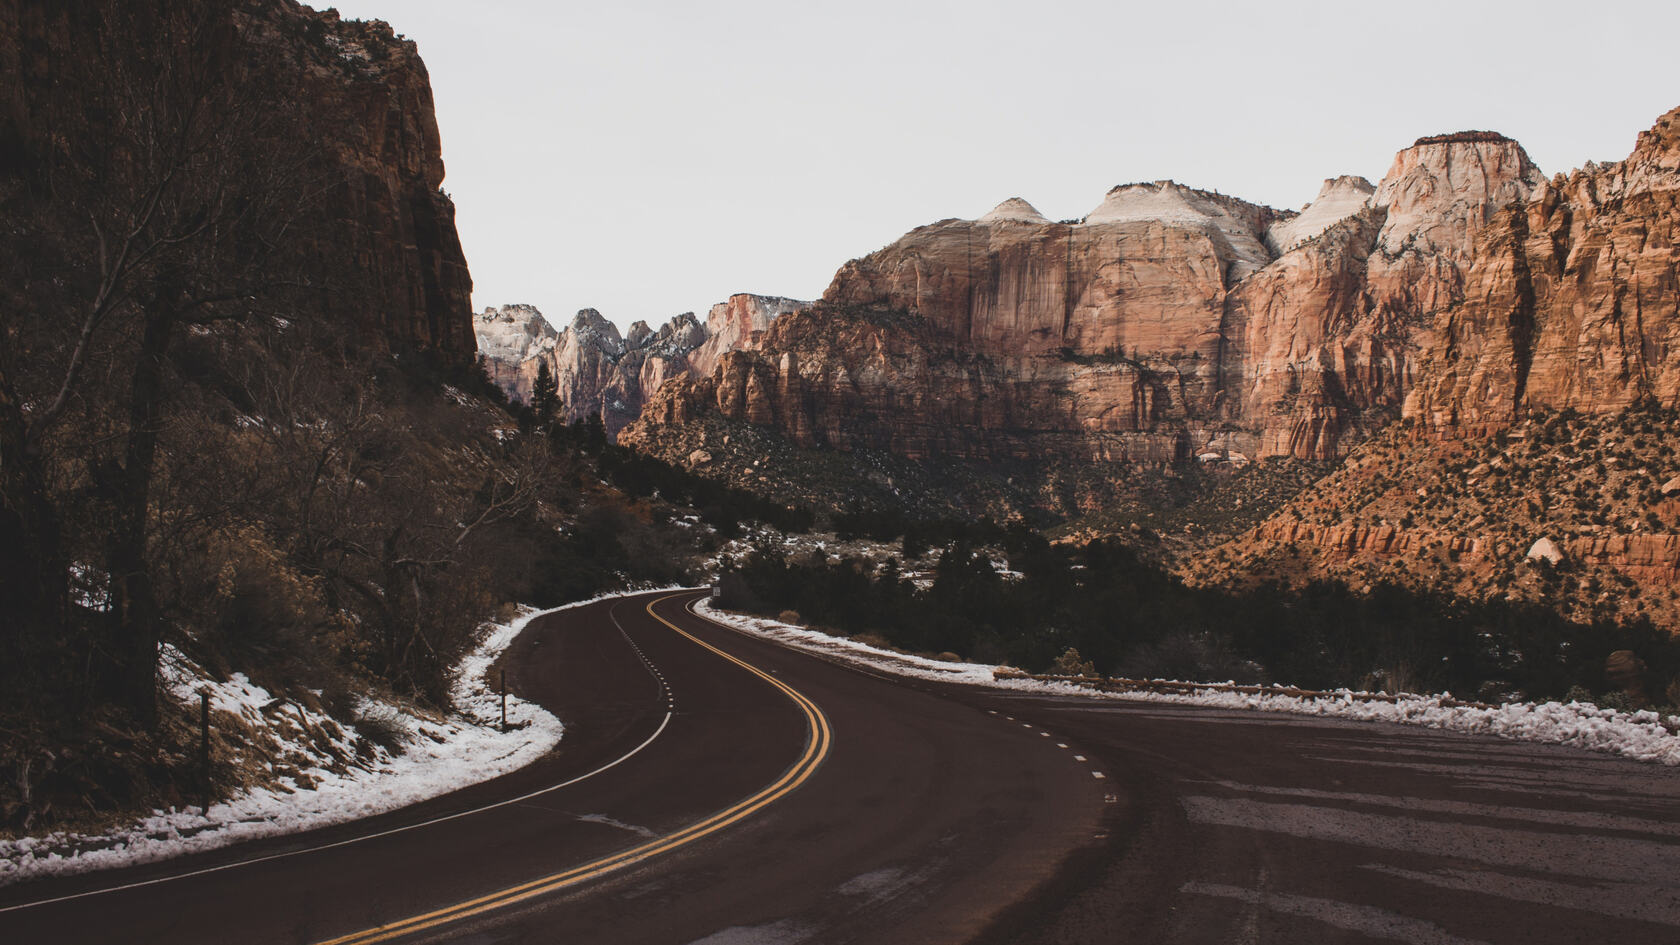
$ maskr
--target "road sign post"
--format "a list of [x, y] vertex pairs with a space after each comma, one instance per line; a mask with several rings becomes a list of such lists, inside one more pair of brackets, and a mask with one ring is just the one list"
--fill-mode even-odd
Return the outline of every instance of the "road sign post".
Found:
[[210, 700], [210, 693], [208, 689], [200, 690], [201, 704], [201, 742], [200, 746], [201, 790], [201, 808], [203, 813], [207, 818], [211, 794], [211, 771], [209, 714]]

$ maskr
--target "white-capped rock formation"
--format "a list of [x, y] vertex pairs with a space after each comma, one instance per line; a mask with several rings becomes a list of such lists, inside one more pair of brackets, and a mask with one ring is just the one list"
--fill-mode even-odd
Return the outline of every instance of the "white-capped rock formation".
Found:
[[712, 308], [703, 326], [692, 313], [681, 313], [656, 330], [639, 320], [624, 334], [596, 309], [581, 309], [565, 329], [556, 333], [539, 311], [528, 304], [488, 308], [474, 320], [481, 360], [490, 376], [514, 398], [528, 403], [541, 363], [547, 362], [559, 396], [560, 417], [565, 423], [599, 416], [611, 437], [639, 415], [647, 398], [673, 377], [711, 371], [723, 353], [752, 348], [777, 316], [806, 307], [811, 303], [776, 297], [738, 294]]

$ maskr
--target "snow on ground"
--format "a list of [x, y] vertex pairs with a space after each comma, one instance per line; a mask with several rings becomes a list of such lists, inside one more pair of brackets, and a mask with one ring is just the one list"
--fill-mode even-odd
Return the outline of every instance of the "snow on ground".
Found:
[[[1050, 694], [1300, 714], [1415, 725], [1462, 733], [1495, 735], [1509, 739], [1557, 744], [1616, 754], [1641, 761], [1680, 766], [1680, 739], [1654, 711], [1620, 712], [1581, 702], [1512, 703], [1492, 708], [1443, 705], [1449, 697], [1402, 694], [1395, 702], [1359, 700], [1361, 693], [1345, 692], [1318, 698], [1210, 690], [1191, 694], [1140, 692], [1101, 692], [1071, 683], [995, 677], [996, 665], [950, 662], [880, 649], [851, 639], [767, 619], [750, 617], [717, 609], [704, 600], [695, 608], [711, 620], [788, 645], [905, 676], [978, 686]], [[1680, 725], [1680, 717], [1669, 717], [1670, 726]]]
[[355, 731], [289, 700], [279, 704], [272, 694], [237, 672], [227, 681], [214, 681], [178, 651], [167, 647], [161, 671], [175, 698], [194, 704], [200, 691], [209, 690], [213, 711], [235, 715], [255, 731], [293, 736], [284, 747], [295, 773], [277, 778], [275, 786], [255, 788], [210, 806], [207, 816], [196, 808], [161, 811], [100, 836], [63, 832], [0, 842], [0, 886], [46, 875], [65, 875], [138, 864], [224, 847], [238, 842], [343, 823], [414, 804], [519, 769], [552, 750], [562, 736], [561, 721], [537, 705], [508, 695], [509, 732], [499, 732], [500, 697], [485, 684], [488, 668], [533, 618], [624, 594], [611, 594], [545, 611], [526, 609], [508, 625], [493, 625], [459, 668], [453, 691], [456, 715], [427, 717], [387, 703], [365, 702], [359, 715], [408, 732], [401, 755], [361, 741]]
[[[841, 540], [835, 532], [809, 532], [783, 533], [771, 526], [755, 525], [744, 527], [741, 535], [724, 543], [716, 552], [701, 562], [701, 567], [708, 580], [715, 581], [723, 569], [723, 558], [745, 559], [756, 551], [778, 549], [790, 559], [821, 553], [830, 564], [836, 564], [846, 558], [860, 559], [877, 568], [889, 558], [900, 559], [902, 550], [902, 541], [884, 541], [863, 537]], [[918, 558], [900, 560], [901, 575], [923, 590], [932, 586], [934, 570], [944, 549], [934, 544]], [[1010, 569], [1007, 560], [997, 547], [982, 546], [976, 550], [986, 554], [995, 572], [1005, 580], [1018, 580], [1024, 575]]]

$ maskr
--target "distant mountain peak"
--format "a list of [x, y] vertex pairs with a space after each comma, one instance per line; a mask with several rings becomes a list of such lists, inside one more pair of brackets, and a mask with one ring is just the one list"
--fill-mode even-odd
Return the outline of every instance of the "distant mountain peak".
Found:
[[999, 204], [993, 209], [979, 218], [977, 222], [987, 224], [1010, 222], [1037, 224], [1046, 224], [1050, 222], [1025, 199], [1018, 197], [1012, 197]]

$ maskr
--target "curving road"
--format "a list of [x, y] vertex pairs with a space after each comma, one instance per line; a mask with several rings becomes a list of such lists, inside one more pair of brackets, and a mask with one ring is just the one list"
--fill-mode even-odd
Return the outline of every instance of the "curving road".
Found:
[[0, 942], [590, 942], [731, 945], [806, 942], [1242, 943], [1405, 942], [1434, 944], [1680, 943], [1680, 772], [1564, 749], [1406, 728], [1276, 715], [1024, 695], [883, 678], [724, 629], [687, 612], [691, 592], [616, 599], [542, 618], [518, 639], [505, 660], [514, 688], [560, 715], [569, 730], [555, 754], [515, 774], [371, 821], [144, 868], [0, 889]]
[[687, 613], [693, 592], [621, 598], [536, 620], [505, 656], [511, 688], [555, 711], [569, 727], [555, 754], [514, 774], [384, 817], [155, 866], [0, 889], [0, 907], [58, 899], [0, 913], [0, 942], [296, 943], [401, 941], [682, 943], [771, 941], [960, 942], [1011, 920], [1007, 907], [1047, 884], [1071, 850], [1094, 842], [1105, 807], [1103, 786], [1035, 730], [999, 724], [985, 711], [751, 639]]

